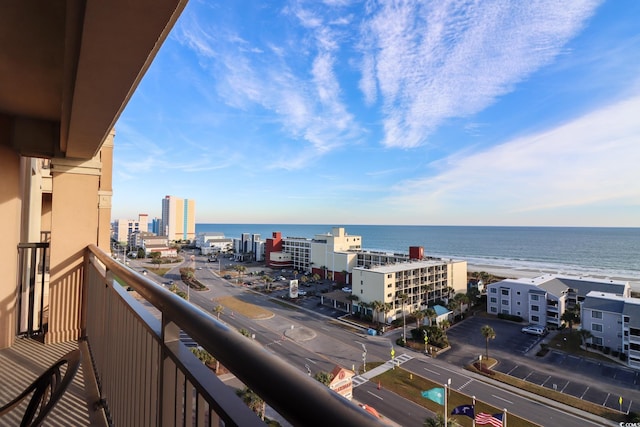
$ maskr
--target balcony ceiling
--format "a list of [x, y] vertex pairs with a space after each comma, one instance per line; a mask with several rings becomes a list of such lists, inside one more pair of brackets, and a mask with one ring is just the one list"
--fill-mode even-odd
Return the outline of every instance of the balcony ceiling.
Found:
[[18, 1], [2, 2], [0, 9], [0, 144], [12, 147], [21, 155], [37, 157], [61, 157], [87, 159], [95, 155], [126, 104], [153, 58], [186, 4], [188, 0], [111, 0], [107, 1], [53, 0], [49, 1]]

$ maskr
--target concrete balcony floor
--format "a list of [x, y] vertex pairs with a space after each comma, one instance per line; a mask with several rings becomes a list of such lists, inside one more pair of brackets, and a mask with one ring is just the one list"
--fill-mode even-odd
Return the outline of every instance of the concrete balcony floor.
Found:
[[[16, 338], [15, 343], [12, 347], [0, 350], [0, 406], [4, 405], [20, 394], [25, 389], [42, 373], [66, 353], [79, 347], [78, 342], [70, 342], [45, 345], [35, 340], [26, 338]], [[93, 411], [93, 404], [97, 399], [97, 394], [93, 381], [86, 381], [85, 372], [92, 372], [88, 353], [84, 344], [80, 344], [84, 351], [82, 363], [72, 383], [61, 400], [45, 420], [45, 426], [87, 426], [104, 425], [102, 411]], [[16, 408], [12, 413], [0, 418], [0, 426], [19, 425], [26, 402], [20, 408]]]

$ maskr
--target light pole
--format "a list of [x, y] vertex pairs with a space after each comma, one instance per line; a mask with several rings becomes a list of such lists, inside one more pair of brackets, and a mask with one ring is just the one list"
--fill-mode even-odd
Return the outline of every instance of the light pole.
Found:
[[367, 352], [365, 344], [362, 344], [363, 351], [362, 355], [363, 363], [363, 372], [366, 372], [366, 356]]

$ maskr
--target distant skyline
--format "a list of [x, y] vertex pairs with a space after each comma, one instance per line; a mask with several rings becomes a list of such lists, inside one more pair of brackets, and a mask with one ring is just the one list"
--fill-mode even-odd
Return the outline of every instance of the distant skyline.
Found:
[[190, 0], [116, 125], [112, 218], [136, 218], [140, 212], [160, 218], [162, 199], [167, 195], [197, 200], [196, 223], [487, 225], [520, 226], [640, 226], [640, 25], [640, 2], [633, 0], [611, 1], [481, 2], [477, 4], [405, 1], [246, 1], [234, 2]]

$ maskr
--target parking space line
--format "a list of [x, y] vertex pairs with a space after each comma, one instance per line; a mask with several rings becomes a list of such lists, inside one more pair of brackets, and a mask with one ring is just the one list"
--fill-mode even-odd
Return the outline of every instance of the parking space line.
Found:
[[569, 384], [570, 383], [568, 380], [567, 382], [560, 392], [563, 393], [564, 393], [564, 391]]
[[544, 385], [551, 377], [552, 376], [548, 376], [546, 380], [540, 385], [543, 386], [544, 386]]
[[607, 396], [602, 404], [602, 406], [605, 406], [607, 401], [608, 401], [609, 396], [610, 398], [610, 393], [607, 393]]
[[524, 382], [525, 380], [526, 382], [529, 377], [530, 376], [535, 372], [531, 371], [524, 379], [523, 377]]
[[381, 400], [385, 400], [383, 398], [375, 394], [370, 391], [368, 391], [366, 392], [377, 398]]
[[588, 385], [586, 389], [587, 390], [585, 390], [580, 398], [581, 399], [583, 399], [585, 394], [586, 394], [590, 387]]
[[511, 373], [512, 372], [519, 367], [519, 365], [515, 365], [508, 373], [507, 371], [507, 375], [510, 375]]

